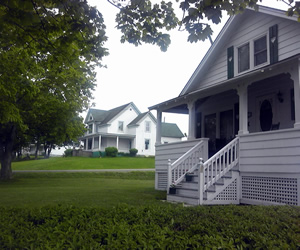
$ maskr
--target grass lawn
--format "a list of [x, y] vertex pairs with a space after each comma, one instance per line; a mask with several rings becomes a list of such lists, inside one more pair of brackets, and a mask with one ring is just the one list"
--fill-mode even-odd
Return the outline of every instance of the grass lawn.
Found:
[[0, 194], [2, 206], [19, 207], [41, 207], [47, 205], [55, 205], [60, 204], [67, 205], [86, 206], [111, 207], [123, 203], [135, 206], [159, 203], [161, 199], [165, 199], [165, 192], [158, 191], [154, 190], [154, 172], [135, 172], [123, 173], [106, 172], [102, 173], [15, 173], [12, 181], [0, 182]]
[[36, 160], [21, 161], [13, 162], [12, 167], [13, 170], [68, 170], [91, 169], [146, 169], [155, 168], [154, 158], [152, 157], [147, 158], [141, 157], [121, 157], [111, 158], [107, 157], [101, 158], [74, 157], [73, 157], [51, 157], [53, 158]]

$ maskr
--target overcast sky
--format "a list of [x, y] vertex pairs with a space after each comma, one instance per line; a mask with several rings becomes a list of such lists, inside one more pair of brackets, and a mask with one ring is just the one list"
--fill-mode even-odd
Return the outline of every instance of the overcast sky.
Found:
[[[137, 47], [127, 43], [124, 44], [120, 43], [121, 33], [114, 27], [116, 26], [115, 19], [118, 9], [105, 0], [88, 0], [91, 5], [97, 7], [99, 11], [103, 14], [108, 38], [105, 47], [109, 49], [109, 55], [103, 59], [103, 64], [107, 65], [107, 68], [102, 68], [97, 70], [97, 87], [94, 93], [95, 99], [92, 101], [96, 104], [94, 108], [108, 110], [133, 101], [141, 112], [147, 112], [149, 107], [164, 101], [177, 97], [198, 65], [210, 46], [210, 41], [196, 43], [192, 44], [187, 41], [187, 33], [174, 30], [171, 34], [171, 44], [166, 52], [161, 52], [159, 46], [145, 44]], [[188, 124], [187, 123], [188, 119], [187, 115], [175, 115], [163, 113], [163, 118], [168, 122], [177, 123], [183, 133], [187, 133]], [[262, 5], [283, 9], [288, 9], [284, 3], [273, 0], [263, 0]], [[222, 23], [217, 26], [213, 26], [214, 33], [212, 37], [214, 40], [225, 23], [228, 17], [223, 17]]]

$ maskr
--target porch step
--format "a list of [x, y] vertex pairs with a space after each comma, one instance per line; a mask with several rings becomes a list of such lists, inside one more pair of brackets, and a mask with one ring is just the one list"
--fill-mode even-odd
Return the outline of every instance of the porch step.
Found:
[[167, 195], [167, 201], [183, 203], [191, 205], [199, 205], [199, 201], [198, 197], [188, 196], [179, 195], [175, 194], [177, 195]]

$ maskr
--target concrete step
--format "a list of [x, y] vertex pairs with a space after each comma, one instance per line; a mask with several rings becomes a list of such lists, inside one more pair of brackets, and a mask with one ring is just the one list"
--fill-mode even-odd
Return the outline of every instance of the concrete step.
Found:
[[199, 189], [184, 188], [180, 187], [182, 188], [177, 188], [176, 191], [176, 195], [186, 196], [191, 197], [197, 197], [199, 193], [198, 190]]
[[198, 197], [196, 198], [197, 197], [192, 197], [177, 195], [167, 195], [167, 201], [173, 202], [177, 202], [184, 203], [190, 205], [199, 205], [199, 201]]

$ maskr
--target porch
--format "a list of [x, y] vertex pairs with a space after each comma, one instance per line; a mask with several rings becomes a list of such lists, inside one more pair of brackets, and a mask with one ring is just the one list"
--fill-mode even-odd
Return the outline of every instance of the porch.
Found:
[[[168, 194], [168, 200], [179, 201], [195, 205], [202, 204], [226, 204], [230, 203], [261, 204], [288, 204], [299, 205], [300, 183], [300, 62], [298, 58], [266, 67], [211, 86], [207, 86], [150, 108], [157, 110], [157, 138], [156, 155], [160, 157], [160, 152], [172, 145], [160, 145], [160, 124], [163, 112], [187, 114], [189, 118], [188, 142], [198, 140], [199, 145], [206, 144], [207, 151], [201, 150], [200, 158], [205, 161], [195, 161], [189, 157], [189, 153], [195, 145], [187, 149], [182, 155], [177, 158], [170, 152], [163, 166], [158, 157], [156, 168], [156, 188], [169, 191], [174, 186], [177, 191], [176, 195]], [[187, 183], [186, 174], [192, 176], [192, 183]], [[181, 148], [181, 144], [177, 144], [176, 148]], [[202, 138], [207, 138], [205, 142]], [[185, 159], [182, 163], [180, 159]], [[190, 164], [186, 162], [194, 162]]]
[[135, 147], [135, 135], [116, 134], [94, 133], [95, 134], [90, 134], [81, 140], [83, 141], [83, 150], [92, 152], [97, 151], [105, 151], [105, 148], [110, 147], [115, 147], [119, 150], [117, 152], [128, 153], [130, 149]]

